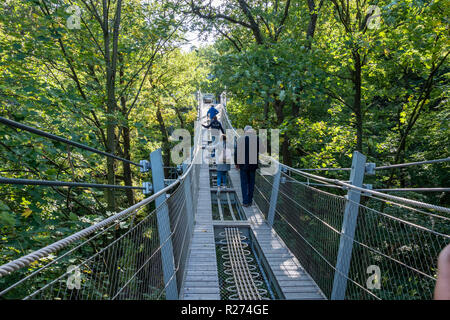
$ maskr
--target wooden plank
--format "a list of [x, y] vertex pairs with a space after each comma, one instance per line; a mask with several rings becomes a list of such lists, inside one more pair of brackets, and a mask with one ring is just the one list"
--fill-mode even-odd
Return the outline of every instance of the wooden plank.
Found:
[[285, 293], [285, 295], [286, 299], [295, 300], [322, 300], [323, 298], [320, 293], [293, 293], [287, 292], [289, 293]]
[[194, 269], [190, 270], [187, 270], [186, 273], [186, 277], [193, 276], [214, 276], [218, 273], [216, 271], [206, 270], [199, 270]]
[[193, 275], [186, 276], [185, 283], [188, 283], [192, 281], [198, 282], [197, 281], [213, 282], [216, 282], [217, 278], [216, 280], [214, 276], [203, 276], [199, 275], [199, 276]]
[[187, 300], [218, 300], [220, 299], [220, 295], [219, 293], [215, 294], [201, 294], [185, 293], [184, 295], [184, 299]]
[[186, 280], [184, 286], [185, 284], [185, 291], [187, 291], [187, 288], [200, 288], [198, 287], [210, 288], [216, 286], [218, 286], [218, 281], [212, 280], [214, 281], [208, 281], [204, 280], [202, 281], [198, 281]]
[[316, 284], [312, 283], [311, 285], [307, 286], [288, 286], [284, 288], [283, 287], [283, 292], [286, 293], [307, 293], [318, 294], [319, 292]]
[[[316, 283], [312, 279], [304, 270], [298, 261], [285, 244], [278, 236], [274, 229], [267, 224], [262, 214], [257, 207], [254, 205], [250, 207], [244, 208], [244, 212], [247, 217], [254, 235], [272, 272], [275, 277], [280, 288], [284, 295], [288, 299], [299, 299], [303, 300], [316, 299], [325, 299]], [[229, 173], [230, 179], [236, 191], [239, 201], [242, 201], [242, 197], [238, 172], [232, 169]]]
[[201, 294], [199, 293], [206, 294], [216, 294], [220, 293], [218, 286], [218, 281], [217, 283], [217, 287], [212, 286], [208, 287], [185, 287], [184, 289], [184, 293], [187, 294]]
[[279, 280], [278, 283], [279, 285], [287, 288], [290, 287], [303, 287], [316, 286], [316, 285], [312, 280], [308, 279], [302, 279], [304, 280], [299, 279], [297, 280]]
[[[194, 214], [195, 222], [193, 235], [190, 246], [188, 259], [185, 272], [185, 276], [182, 287], [180, 298], [188, 300], [216, 300], [220, 299], [220, 294], [214, 238], [214, 231], [212, 223], [212, 218], [211, 197], [208, 165], [202, 164], [200, 167], [199, 188], [197, 200], [197, 208]], [[202, 129], [201, 134], [206, 134], [207, 130]]]

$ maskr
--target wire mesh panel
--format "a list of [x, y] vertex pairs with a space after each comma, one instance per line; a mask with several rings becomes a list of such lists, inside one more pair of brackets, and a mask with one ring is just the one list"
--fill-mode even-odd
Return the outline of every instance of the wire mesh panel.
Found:
[[272, 191], [272, 187], [274, 176], [269, 175], [263, 176], [260, 174], [256, 174], [255, 179], [254, 201], [256, 203], [265, 219], [267, 219], [267, 214], [269, 210], [270, 200], [271, 195]]
[[[328, 297], [331, 293], [335, 266], [339, 244], [339, 235], [345, 202], [344, 198], [318, 190], [300, 183], [282, 172], [279, 189], [273, 227], [302, 265]], [[257, 184], [260, 180], [264, 184], [263, 188], [271, 189], [272, 184], [267, 177], [258, 174]], [[267, 200], [264, 206], [268, 208]], [[262, 208], [258, 201], [258, 206]]]
[[[353, 244], [353, 250], [347, 282], [346, 299], [431, 299], [436, 281], [437, 258], [440, 252], [450, 241], [450, 218], [444, 215], [420, 210], [374, 197], [364, 196], [358, 205], [359, 214]], [[320, 287], [326, 296], [330, 298], [336, 269], [336, 264], [341, 236], [342, 223], [347, 201], [344, 196], [329, 193], [310, 186], [282, 172], [273, 227], [302, 265]], [[257, 174], [256, 189], [259, 194], [254, 197], [259, 208], [266, 211], [269, 206], [270, 197], [267, 191], [271, 190], [273, 182], [266, 176]]]
[[[184, 184], [187, 180], [184, 180], [171, 195], [167, 200], [169, 211], [169, 216], [171, 228], [173, 250], [175, 266], [175, 272], [177, 284], [177, 287], [180, 291], [183, 278], [184, 271], [187, 259], [188, 251], [193, 230], [191, 228], [193, 216], [189, 216], [187, 208], [187, 203], [184, 191]], [[190, 175], [197, 173], [191, 170]], [[195, 195], [197, 193], [191, 193]]]
[[[187, 250], [192, 234], [192, 217], [187, 214], [184, 179], [162, 205], [150, 212], [148, 204], [113, 221], [89, 236], [79, 239], [68, 246], [32, 263], [27, 267], [0, 278], [0, 297], [8, 299], [33, 299], [90, 300], [111, 299], [132, 300], [165, 299], [165, 288], [174, 280], [180, 288], [187, 257]], [[173, 275], [166, 284], [164, 280], [161, 250], [171, 242], [173, 246], [175, 267]], [[171, 233], [167, 239], [160, 239], [158, 229], [157, 217], [160, 210], [168, 210], [169, 214]], [[195, 184], [199, 171], [194, 166], [189, 172], [190, 181], [194, 181], [193, 198], [196, 198], [197, 191]], [[190, 203], [194, 207], [194, 202]]]
[[[367, 196], [359, 206], [359, 213], [353, 248], [353, 253], [350, 267], [349, 276], [353, 281], [348, 284], [346, 299], [432, 299], [436, 282], [437, 258], [440, 252], [450, 241], [450, 220], [444, 216], [431, 215], [426, 212], [394, 203], [387, 203], [383, 200]], [[379, 279], [368, 279], [368, 270], [379, 270]], [[372, 291], [366, 288], [373, 287]]]
[[161, 247], [157, 229], [156, 210], [142, 217], [137, 212], [132, 215], [119, 220], [87, 239], [83, 239], [62, 251], [35, 262], [26, 270], [21, 270], [12, 274], [11, 278], [7, 277], [2, 278], [4, 283], [19, 278], [23, 279], [2, 293], [2, 297], [7, 298], [42, 299], [60, 299], [64, 300], [73, 299], [164, 299], [164, 283], [162, 279], [162, 269], [160, 251]]

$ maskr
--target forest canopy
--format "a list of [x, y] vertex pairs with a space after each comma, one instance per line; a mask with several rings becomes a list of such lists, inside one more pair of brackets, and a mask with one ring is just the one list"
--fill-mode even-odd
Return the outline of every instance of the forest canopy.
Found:
[[[236, 127], [276, 128], [281, 130], [281, 161], [296, 168], [349, 167], [353, 150], [358, 150], [378, 165], [444, 158], [449, 156], [450, 137], [448, 92], [449, 84], [449, 9], [446, 0], [352, 0], [226, 0], [222, 1], [166, 0], [7, 0], [0, 3], [0, 116], [73, 140], [136, 162], [149, 157], [150, 152], [162, 147], [165, 166], [170, 167], [171, 132], [178, 128], [193, 129], [196, 112], [196, 92], [227, 93], [229, 114]], [[29, 186], [0, 185], [0, 264], [90, 225], [143, 198], [142, 192]], [[74, 148], [19, 130], [0, 125], [0, 173], [1, 177], [100, 183], [133, 186], [143, 182], [138, 170], [129, 164]], [[372, 182], [378, 187], [447, 187], [450, 180], [448, 163], [411, 169], [394, 170]], [[448, 193], [422, 194], [412, 193], [408, 196], [441, 205], [449, 205]], [[189, 43], [193, 34], [201, 40], [207, 38], [214, 41]]]

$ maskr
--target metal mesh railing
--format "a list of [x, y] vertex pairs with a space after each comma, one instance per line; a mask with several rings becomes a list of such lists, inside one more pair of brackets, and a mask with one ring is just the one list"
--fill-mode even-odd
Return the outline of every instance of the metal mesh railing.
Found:
[[[8, 299], [39, 299], [84, 300], [115, 299], [126, 300], [165, 299], [165, 290], [172, 281], [176, 281], [179, 289], [183, 277], [188, 248], [192, 234], [192, 216], [188, 215], [185, 193], [185, 183], [188, 176], [193, 183], [187, 187], [191, 187], [192, 195], [196, 194], [196, 184], [198, 172], [196, 164], [191, 169], [168, 198], [157, 208], [149, 212], [149, 203], [113, 221], [109, 224], [86, 237], [81, 238], [67, 246], [31, 263], [26, 267], [0, 278], [1, 283], [0, 297]], [[164, 282], [161, 250], [171, 242], [173, 248], [175, 270], [168, 283]], [[170, 236], [166, 239], [159, 239], [157, 217], [161, 210], [168, 210], [170, 221]], [[195, 202], [190, 202], [194, 211]]]
[[350, 278], [355, 282], [365, 286], [367, 279], [367, 269], [370, 265], [379, 267], [380, 277], [379, 289], [364, 291], [357, 287], [352, 282], [348, 284], [346, 299], [376, 298], [383, 299], [432, 299], [436, 282], [437, 258], [441, 250], [450, 243], [450, 224], [447, 216], [428, 215], [425, 211], [420, 212], [411, 207], [405, 207], [396, 203], [390, 203], [370, 197], [364, 197], [359, 205], [359, 214], [353, 242], [353, 251], [349, 274]]
[[[294, 179], [283, 173], [279, 189], [273, 224], [275, 230], [296, 257], [300, 263], [316, 282], [326, 296], [330, 296], [333, 283], [334, 272], [339, 244], [339, 234], [345, 201], [342, 197], [327, 193], [299, 183]], [[265, 190], [272, 190], [273, 176], [265, 176], [257, 173], [256, 186], [260, 190], [259, 182]], [[265, 198], [261, 192], [260, 197], [255, 197], [255, 201], [259, 208], [269, 208], [270, 200], [270, 193], [265, 193]]]
[[[160, 297], [163, 287], [160, 251], [160, 242], [157, 229], [156, 210], [148, 214], [144, 218], [140, 218], [140, 214], [144, 213], [144, 208], [115, 221], [107, 227], [91, 236], [74, 242], [71, 246], [33, 262], [26, 269], [21, 269], [0, 279], [7, 284], [11, 281], [18, 280], [0, 293], [3, 298], [26, 299], [111, 299], [118, 298], [125, 299], [130, 296], [128, 288], [141, 285], [147, 289], [135, 294], [141, 297], [145, 295]], [[145, 272], [141, 271], [145, 265]]]
[[[436, 278], [437, 258], [440, 252], [450, 241], [450, 224], [447, 215], [433, 213], [366, 195], [358, 205], [359, 213], [353, 244], [353, 249], [347, 283], [346, 299], [432, 299]], [[327, 297], [331, 297], [336, 266], [340, 239], [342, 235], [341, 230], [346, 200], [345, 196], [329, 193], [312, 187], [282, 172], [273, 227], [305, 269], [317, 283]], [[271, 190], [272, 182], [265, 176], [258, 174], [256, 185], [260, 195], [254, 199], [260, 209], [269, 207], [270, 195], [260, 190]], [[369, 278], [375, 268], [380, 271], [380, 278]]]
[[[142, 299], [165, 299], [165, 291], [173, 282], [177, 282], [177, 288], [180, 289], [187, 257], [187, 253], [193, 230], [193, 213], [196, 209], [197, 201], [199, 168], [196, 159], [200, 155], [198, 137], [194, 143], [194, 156], [185, 173], [169, 186], [137, 204], [100, 222], [52, 244], [6, 264], [0, 267], [0, 298], [9, 299]], [[173, 250], [174, 270], [169, 280], [163, 273], [163, 249], [170, 244]], [[160, 239], [158, 227], [158, 216], [163, 210], [168, 213], [170, 224], [170, 232], [166, 239]], [[160, 205], [152, 210], [154, 200], [171, 190], [170, 196]]]

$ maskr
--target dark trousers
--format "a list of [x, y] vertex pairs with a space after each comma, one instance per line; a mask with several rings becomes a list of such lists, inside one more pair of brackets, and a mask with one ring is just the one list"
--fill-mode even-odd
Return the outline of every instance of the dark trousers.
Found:
[[243, 204], [251, 204], [253, 199], [254, 188], [255, 184], [255, 174], [256, 170], [248, 170], [240, 169], [240, 175], [241, 185], [243, 200]]

